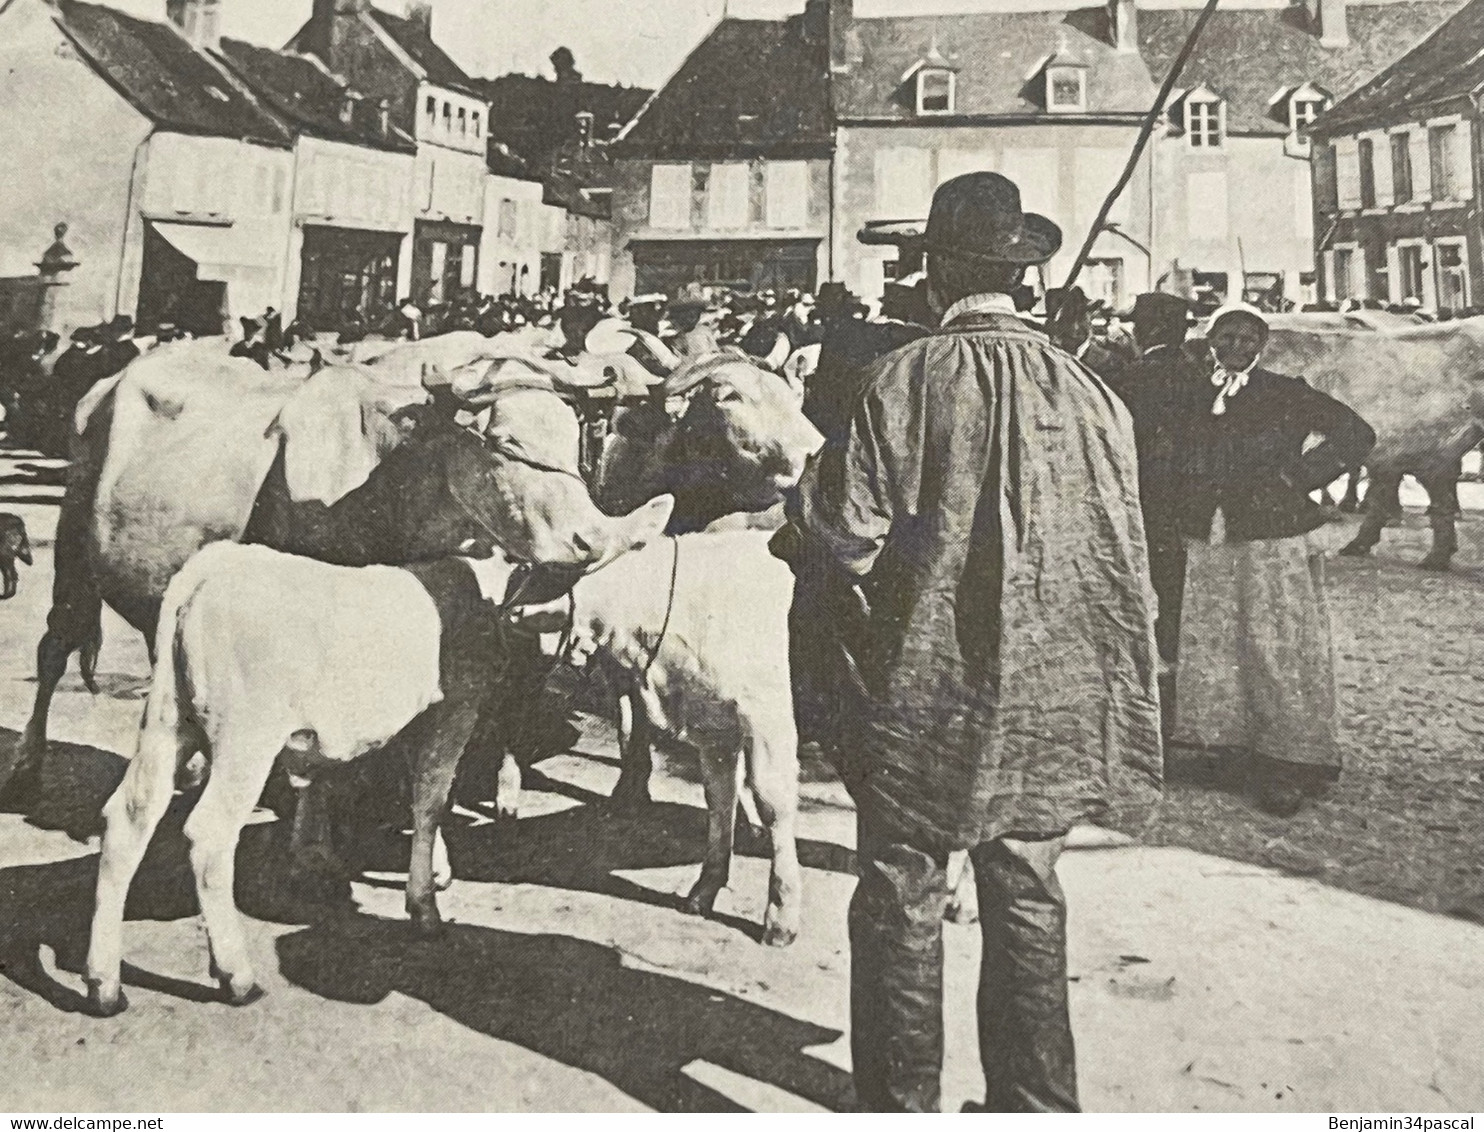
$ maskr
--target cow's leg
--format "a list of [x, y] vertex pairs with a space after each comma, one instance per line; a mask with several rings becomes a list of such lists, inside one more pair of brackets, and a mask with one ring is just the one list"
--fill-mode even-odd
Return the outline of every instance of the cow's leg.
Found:
[[1355, 537], [1337, 553], [1346, 556], [1365, 556], [1379, 543], [1382, 532], [1388, 521], [1400, 511], [1399, 490], [1402, 477], [1400, 473], [1378, 473], [1373, 470], [1366, 499], [1362, 524]]
[[19, 805], [28, 806], [36, 801], [40, 790], [42, 763], [45, 755], [49, 708], [56, 689], [65, 674], [69, 657], [79, 643], [56, 629], [48, 628], [37, 647], [37, 687], [32, 713], [8, 760], [0, 756], [0, 794]]
[[1429, 498], [1429, 521], [1432, 532], [1432, 543], [1430, 551], [1419, 564], [1424, 570], [1447, 571], [1458, 548], [1456, 522], [1460, 509], [1457, 492], [1457, 483], [1461, 470], [1461, 461], [1452, 472], [1422, 478], [1421, 483]]
[[977, 885], [973, 874], [972, 863], [967, 851], [957, 851], [949, 855], [947, 875], [947, 886], [950, 896], [945, 912], [945, 920], [957, 924], [973, 924], [978, 922], [979, 916]]
[[618, 700], [619, 722], [620, 775], [611, 797], [611, 803], [616, 809], [633, 811], [646, 807], [651, 803], [650, 784], [653, 769], [652, 730], [648, 714], [638, 693], [629, 689], [621, 693]]
[[352, 870], [334, 849], [331, 795], [332, 784], [324, 779], [315, 779], [298, 789], [291, 828], [289, 857], [291, 878], [305, 895], [316, 894], [324, 895], [328, 886], [343, 886]]
[[416, 750], [413, 777], [413, 832], [405, 900], [407, 912], [419, 935], [435, 938], [442, 933], [443, 927], [436, 900], [435, 857], [440, 825], [444, 818], [458, 763], [479, 719], [480, 697], [466, 696], [447, 700], [429, 710], [430, 739]]
[[776, 734], [754, 733], [746, 750], [748, 784], [756, 801], [758, 816], [769, 837], [772, 859], [768, 903], [762, 940], [768, 946], [787, 946], [796, 940], [800, 928], [802, 905], [802, 879], [796, 844], [796, 828], [799, 786], [799, 767], [796, 736], [790, 726]]
[[211, 957], [210, 970], [229, 1004], [246, 1006], [264, 994], [256, 982], [247, 948], [243, 922], [234, 900], [235, 856], [240, 833], [256, 804], [286, 738], [263, 727], [239, 728], [225, 721], [214, 730], [212, 774], [185, 826], [203, 919], [206, 925]]
[[1343, 513], [1351, 514], [1359, 511], [1362, 505], [1360, 497], [1360, 486], [1361, 471], [1357, 469], [1351, 471], [1347, 477], [1347, 486], [1344, 495], [1339, 504], [1339, 510]]
[[0, 589], [0, 600], [8, 599], [14, 596], [18, 588], [18, 573], [13, 559], [7, 558], [0, 561], [0, 579], [3, 579], [3, 589]]
[[86, 972], [90, 1009], [99, 1016], [112, 1016], [128, 1006], [121, 989], [122, 929], [127, 892], [153, 833], [171, 801], [179, 745], [172, 727], [147, 724], [141, 734], [138, 752], [129, 765], [121, 783], [103, 809], [104, 827]]
[[708, 811], [708, 831], [706, 852], [700, 875], [687, 896], [685, 910], [698, 915], [710, 915], [718, 895], [728, 884], [733, 849], [738, 792], [737, 766], [740, 754], [727, 746], [708, 746], [698, 747], [699, 758]]

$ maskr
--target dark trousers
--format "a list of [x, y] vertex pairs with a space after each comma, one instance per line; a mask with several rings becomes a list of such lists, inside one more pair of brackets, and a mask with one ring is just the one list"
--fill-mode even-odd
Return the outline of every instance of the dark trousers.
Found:
[[[850, 907], [852, 1053], [857, 1102], [865, 1111], [939, 1111], [943, 1055], [943, 917], [946, 901], [946, 861], [905, 845], [875, 842], [861, 821], [858, 828], [859, 883]], [[1078, 1111], [1073, 1039], [1068, 1015], [1065, 898], [1053, 871], [1066, 837], [1031, 840], [1000, 838], [970, 850], [978, 888], [983, 946], [977, 1007], [980, 1053], [986, 1084], [985, 1110], [1009, 1112]]]

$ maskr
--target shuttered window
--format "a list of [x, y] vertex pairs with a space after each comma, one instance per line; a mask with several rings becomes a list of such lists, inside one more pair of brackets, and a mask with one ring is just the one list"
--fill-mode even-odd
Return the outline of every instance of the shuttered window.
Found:
[[737, 229], [746, 227], [749, 216], [750, 169], [746, 163], [720, 163], [712, 165], [706, 200], [707, 227], [714, 229]]
[[659, 229], [680, 230], [690, 228], [692, 171], [690, 164], [657, 164], [652, 168], [650, 208], [650, 226]]
[[1337, 192], [1339, 207], [1344, 208], [1356, 208], [1361, 205], [1362, 197], [1360, 164], [1357, 144], [1354, 139], [1344, 139], [1337, 142], [1335, 147]]
[[808, 165], [802, 161], [768, 162], [765, 175], [765, 223], [771, 229], [801, 229], [808, 225]]

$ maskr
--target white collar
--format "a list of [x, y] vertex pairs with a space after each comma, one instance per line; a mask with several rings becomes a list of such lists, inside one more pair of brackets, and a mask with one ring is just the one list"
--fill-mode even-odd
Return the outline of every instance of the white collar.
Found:
[[1014, 317], [1018, 315], [1013, 299], [1009, 295], [1000, 293], [983, 293], [968, 296], [951, 305], [943, 315], [940, 325], [946, 326], [958, 318], [968, 314], [993, 313]]

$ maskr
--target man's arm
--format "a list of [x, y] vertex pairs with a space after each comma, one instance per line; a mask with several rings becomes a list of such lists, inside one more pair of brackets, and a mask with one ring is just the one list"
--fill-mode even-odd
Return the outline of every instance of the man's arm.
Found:
[[823, 551], [839, 568], [859, 577], [870, 572], [892, 527], [893, 509], [889, 485], [884, 481], [883, 440], [883, 406], [870, 388], [856, 404], [843, 443], [829, 445], [809, 463], [796, 493], [789, 499], [789, 520], [806, 542]]

